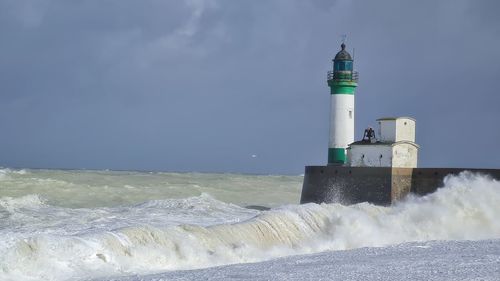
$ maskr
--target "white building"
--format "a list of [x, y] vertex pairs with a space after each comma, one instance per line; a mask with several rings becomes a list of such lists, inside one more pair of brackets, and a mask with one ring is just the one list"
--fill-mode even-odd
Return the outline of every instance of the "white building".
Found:
[[350, 144], [347, 150], [347, 165], [355, 167], [390, 167], [413, 168], [417, 167], [418, 151], [419, 147], [415, 142], [415, 119], [408, 117], [398, 117], [396, 118], [382, 118], [377, 120], [379, 127], [375, 136], [376, 139], [371, 141], [365, 140], [355, 142]]

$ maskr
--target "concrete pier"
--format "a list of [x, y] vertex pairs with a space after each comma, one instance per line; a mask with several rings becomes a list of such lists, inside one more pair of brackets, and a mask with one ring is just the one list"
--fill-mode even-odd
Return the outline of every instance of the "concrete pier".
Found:
[[330, 165], [328, 166], [306, 166], [303, 186], [301, 198], [301, 203], [331, 203], [354, 204], [363, 202], [367, 202], [380, 205], [389, 205], [403, 198], [410, 193], [419, 195], [423, 195], [431, 193], [442, 187], [444, 178], [448, 175], [457, 175], [461, 172], [466, 171], [488, 175], [495, 179], [500, 180], [500, 169], [479, 169], [457, 168], [402, 168], [380, 167], [351, 167]]

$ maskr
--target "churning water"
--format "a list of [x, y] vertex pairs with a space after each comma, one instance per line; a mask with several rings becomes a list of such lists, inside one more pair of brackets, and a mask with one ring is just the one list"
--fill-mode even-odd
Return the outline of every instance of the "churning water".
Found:
[[[390, 207], [375, 206], [366, 203], [350, 206], [335, 204], [314, 204], [298, 205], [302, 180], [301, 176], [257, 176], [226, 174], [115, 172], [103, 171], [12, 170], [3, 168], [0, 172], [0, 280], [49, 280], [82, 279], [115, 277], [210, 267], [218, 265], [263, 261], [284, 256], [368, 247], [378, 247], [415, 241], [442, 240], [475, 240], [500, 238], [500, 183], [485, 176], [467, 173], [447, 178], [441, 189], [425, 197], [410, 197], [405, 201]], [[245, 207], [250, 205], [271, 207], [267, 212]]]

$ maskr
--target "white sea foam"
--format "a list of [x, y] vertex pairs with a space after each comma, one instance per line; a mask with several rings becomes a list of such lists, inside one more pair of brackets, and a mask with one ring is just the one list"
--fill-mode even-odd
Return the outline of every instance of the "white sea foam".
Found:
[[346, 251], [330, 251], [312, 254], [290, 256], [257, 263], [238, 264], [186, 271], [168, 271], [157, 274], [122, 277], [109, 277], [99, 278], [94, 280], [144, 281], [148, 280], [155, 281], [214, 280], [266, 280], [281, 281], [298, 280], [305, 281], [330, 280], [334, 281], [355, 280], [392, 280], [396, 281], [407, 280], [437, 281], [448, 280], [468, 280], [497, 281], [500, 274], [500, 240], [463, 241], [432, 241], [407, 243], [381, 248], [363, 248]]
[[32, 195], [28, 195], [16, 198], [10, 197], [4, 197], [0, 198], [0, 207], [11, 212], [15, 212], [16, 209], [27, 207], [31, 208], [43, 206], [45, 204], [45, 200], [40, 197], [41, 196], [34, 194], [30, 194]]
[[25, 175], [29, 173], [27, 170], [23, 169], [16, 169], [4, 168], [0, 168], [0, 178], [10, 175]]
[[[500, 183], [483, 176], [463, 172], [460, 176], [448, 177], [445, 182], [445, 187], [432, 194], [422, 198], [412, 197], [392, 207], [381, 207], [364, 203], [352, 206], [329, 204], [286, 205], [269, 211], [261, 212], [218, 201], [208, 195], [182, 199], [157, 200], [127, 207], [69, 209], [47, 205], [42, 198], [30, 210], [29, 198], [3, 199], [3, 208], [13, 215], [22, 214], [17, 223], [7, 219], [13, 229], [1, 228], [0, 235], [10, 238], [0, 244], [0, 280], [57, 280], [71, 278], [79, 279], [136, 274], [145, 274], [170, 270], [202, 268], [218, 265], [259, 261], [289, 255], [388, 245], [414, 241], [441, 240], [472, 240], [500, 238], [500, 221], [497, 217], [500, 212]], [[49, 226], [41, 226], [48, 222]]]
[[0, 173], [9, 174], [9, 173], [14, 174], [21, 174], [23, 175], [28, 173], [27, 170], [23, 169], [16, 169], [4, 168], [0, 168]]

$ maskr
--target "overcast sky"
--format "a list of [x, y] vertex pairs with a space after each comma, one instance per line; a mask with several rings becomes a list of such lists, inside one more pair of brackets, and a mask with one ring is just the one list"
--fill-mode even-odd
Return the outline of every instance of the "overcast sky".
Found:
[[329, 111], [329, 89], [326, 82], [326, 73], [331, 67], [331, 59], [339, 49], [342, 34], [348, 34], [347, 49], [355, 49], [355, 67], [361, 75], [356, 95], [356, 139], [361, 138], [365, 126], [376, 126], [375, 118], [391, 116], [411, 116], [417, 119], [417, 142], [420, 146], [419, 165], [425, 167], [483, 167], [500, 168], [500, 1], [462, 0], [388, 1], [278, 0], [247, 1], [227, 0], [144, 0], [130, 1], [116, 0], [82, 1], [54, 0], [0, 0], [0, 166], [9, 167], [70, 168], [301, 174], [305, 165], [321, 165], [327, 162]]

